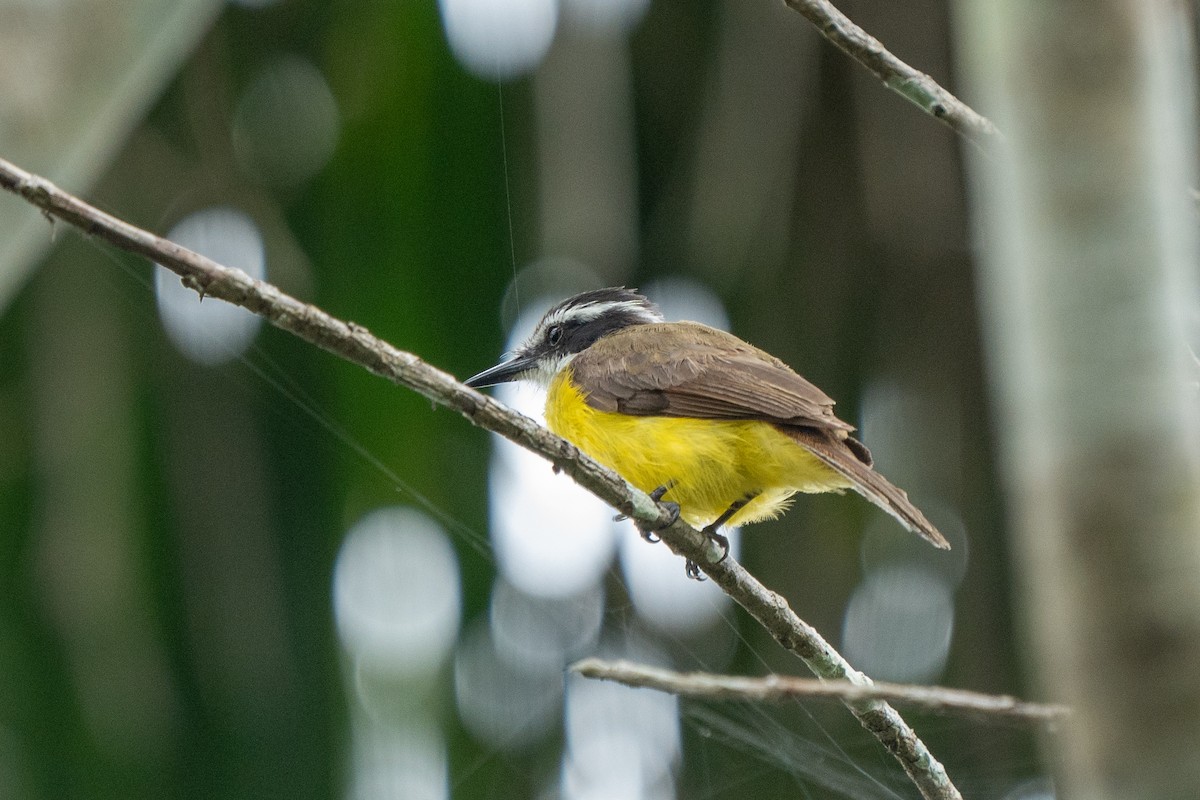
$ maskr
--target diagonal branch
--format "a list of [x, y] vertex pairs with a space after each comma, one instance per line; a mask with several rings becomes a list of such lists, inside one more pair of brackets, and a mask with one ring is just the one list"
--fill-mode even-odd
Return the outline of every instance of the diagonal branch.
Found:
[[[448, 374], [375, 337], [365, 327], [333, 317], [317, 307], [287, 295], [273, 285], [255, 279], [101, 211], [40, 178], [0, 158], [0, 186], [41, 209], [47, 217], [60, 219], [121, 249], [147, 257], [178, 274], [185, 285], [201, 295], [215, 297], [246, 308], [284, 330], [463, 415], [474, 424], [501, 435], [544, 458], [615, 509], [651, 527], [667, 525], [673, 515], [648, 496], [532, 420], [467, 387]], [[767, 589], [731, 557], [715, 564], [721, 555], [715, 543], [680, 520], [656, 532], [674, 553], [694, 561], [718, 585], [762, 624], [783, 646], [802, 659], [818, 677], [869, 684], [869, 679], [854, 669], [815, 629], [800, 619], [781, 596]], [[883, 701], [872, 699], [846, 700], [847, 707], [899, 762], [927, 800], [962, 800], [945, 771], [900, 715]]]
[[650, 688], [686, 697], [780, 702], [800, 698], [817, 698], [856, 701], [873, 699], [914, 707], [935, 713], [965, 715], [988, 721], [1009, 721], [1047, 724], [1063, 721], [1070, 713], [1066, 706], [1028, 702], [1006, 695], [992, 695], [952, 688], [879, 682], [862, 684], [845, 681], [828, 681], [779, 675], [754, 678], [697, 672], [685, 673], [622, 660], [610, 661], [588, 657], [572, 665], [572, 670], [586, 677], [617, 682], [630, 686]]
[[873, 73], [888, 87], [978, 145], [982, 146], [998, 139], [1001, 135], [992, 122], [975, 111], [941, 86], [928, 75], [913, 68], [889, 51], [879, 40], [867, 33], [827, 0], [784, 0], [785, 4], [814, 24], [826, 38]]

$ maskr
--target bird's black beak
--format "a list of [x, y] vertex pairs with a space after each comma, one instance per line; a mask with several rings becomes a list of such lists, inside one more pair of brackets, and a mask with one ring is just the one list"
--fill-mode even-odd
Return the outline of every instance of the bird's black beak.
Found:
[[487, 387], [515, 380], [535, 365], [535, 359], [525, 356], [517, 355], [470, 378], [464, 382], [468, 386], [475, 388]]

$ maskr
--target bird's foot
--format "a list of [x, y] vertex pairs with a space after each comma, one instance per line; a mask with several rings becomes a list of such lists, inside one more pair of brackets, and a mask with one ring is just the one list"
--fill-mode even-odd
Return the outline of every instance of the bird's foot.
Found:
[[[704, 528], [700, 532], [722, 549], [722, 555], [712, 564], [720, 564], [728, 557], [730, 546], [728, 538], [717, 532], [719, 525], [715, 523]], [[688, 559], [685, 564], [685, 573], [688, 578], [699, 581], [707, 580], [696, 561]]]
[[643, 539], [650, 543], [656, 543], [662, 540], [656, 535], [656, 531], [672, 526], [679, 519], [680, 513], [680, 508], [679, 504], [669, 501], [659, 501], [659, 498], [655, 498], [657, 502], [661, 502], [668, 512], [670, 516], [669, 521], [665, 524], [653, 528], [647, 527], [639, 523], [637, 526], [639, 533]]
[[720, 547], [722, 551], [721, 557], [712, 563], [718, 564], [721, 563], [729, 556], [730, 544], [728, 537], [717, 532], [719, 527], [718, 525], [714, 524], [706, 527], [701, 531], [708, 539]]
[[[661, 502], [671, 515], [670, 520], [664, 525], [652, 528], [646, 526], [639, 522], [634, 522], [642, 538], [650, 543], [656, 543], [662, 540], [654, 533], [673, 524], [679, 519], [680, 507], [677, 503], [661, 500], [674, 484], [672, 480], [669, 484], [660, 486], [649, 494], [650, 498], [657, 503]], [[614, 517], [614, 522], [620, 522], [630, 518], [626, 515], [619, 514]]]

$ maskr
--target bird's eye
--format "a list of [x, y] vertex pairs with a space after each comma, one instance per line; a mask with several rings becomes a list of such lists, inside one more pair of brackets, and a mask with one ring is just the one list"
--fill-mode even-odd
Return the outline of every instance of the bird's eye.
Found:
[[563, 327], [559, 325], [554, 325], [549, 328], [547, 332], [547, 340], [550, 346], [556, 346], [561, 342], [564, 332]]

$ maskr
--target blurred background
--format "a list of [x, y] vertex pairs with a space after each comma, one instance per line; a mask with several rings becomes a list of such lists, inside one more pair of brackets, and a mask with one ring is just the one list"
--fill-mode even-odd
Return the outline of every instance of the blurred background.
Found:
[[[741, 532], [735, 543], [745, 565], [872, 677], [1027, 695], [1014, 641], [1002, 511], [994, 485], [959, 140], [881, 85], [781, 3], [738, 0], [449, 0], [418, 2], [11, 0], [0, 5], [0, 156], [85, 196], [107, 211], [272, 282], [462, 378], [493, 364], [549, 303], [582, 288], [640, 286], [673, 317], [718, 324], [781, 357], [838, 400], [839, 415], [859, 426], [879, 465], [951, 539], [954, 550], [936, 553], [857, 496], [801, 497], [785, 518]], [[694, 670], [803, 674], [803, 667], [710, 587], [685, 580], [683, 564], [536, 459], [418, 398], [212, 300], [203, 303], [156, 267], [83, 237], [6, 195], [0, 213], [0, 798], [744, 798], [916, 797], [894, 760], [840, 707], [691, 702], [571, 677], [564, 666], [593, 653]], [[966, 795], [1013, 800], [1050, 797], [1029, 731], [906, 713]], [[898, 55], [953, 89], [948, 10], [943, 0], [856, 0], [844, 9]], [[504, 387], [500, 398], [532, 415], [541, 409], [535, 390]]]

